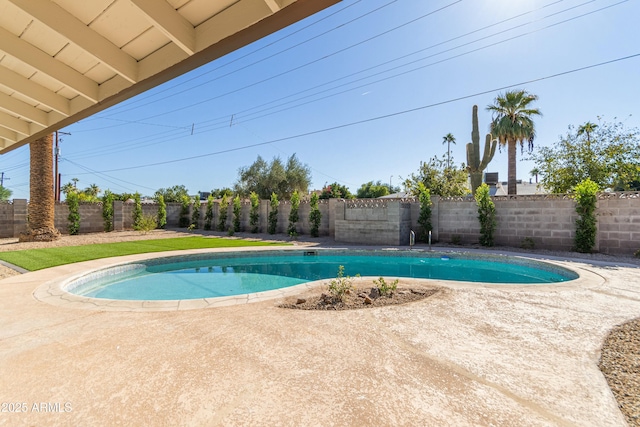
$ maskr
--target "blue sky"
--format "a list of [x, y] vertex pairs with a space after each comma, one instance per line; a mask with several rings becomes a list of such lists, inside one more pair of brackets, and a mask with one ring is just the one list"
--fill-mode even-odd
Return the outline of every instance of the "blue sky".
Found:
[[[628, 127], [639, 127], [640, 63], [640, 54], [639, 0], [444, 0], [345, 0], [335, 6], [124, 103], [61, 130], [72, 134], [62, 138], [60, 170], [63, 184], [75, 177], [82, 188], [94, 183], [102, 189], [151, 195], [159, 188], [185, 184], [191, 194], [234, 185], [240, 167], [250, 165], [259, 155], [268, 160], [278, 155], [284, 160], [293, 153], [312, 169], [312, 190], [337, 180], [355, 192], [364, 182], [379, 180], [396, 184], [418, 170], [420, 162], [447, 152], [442, 137], [451, 132], [457, 140], [451, 153], [456, 163], [466, 162], [465, 144], [470, 141], [472, 105], [478, 104], [481, 132], [487, 132], [491, 116], [485, 109], [504, 88], [521, 88], [540, 96], [536, 105], [544, 115], [537, 119], [537, 147], [554, 145], [570, 124], [579, 125], [603, 115], [605, 120], [623, 120]], [[5, 171], [5, 186], [13, 191], [13, 198], [29, 198], [28, 146], [0, 156], [0, 172]], [[507, 175], [506, 149], [497, 153], [486, 171], [497, 172], [504, 181]], [[518, 178], [527, 180], [534, 165], [519, 154]]]

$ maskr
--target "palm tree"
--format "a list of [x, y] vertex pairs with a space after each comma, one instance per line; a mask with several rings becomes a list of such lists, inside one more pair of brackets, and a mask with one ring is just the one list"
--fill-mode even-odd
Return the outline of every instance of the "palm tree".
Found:
[[53, 241], [60, 237], [59, 231], [55, 229], [54, 221], [55, 205], [53, 187], [53, 135], [49, 135], [30, 143], [30, 197], [28, 211], [28, 232], [20, 234], [19, 241]]
[[530, 172], [530, 176], [535, 176], [535, 181], [537, 185], [538, 183], [538, 177], [541, 172], [540, 171], [537, 167], [535, 168], [533, 168]]
[[587, 138], [587, 142], [590, 146], [591, 140], [591, 133], [599, 126], [591, 122], [586, 122], [586, 123], [578, 128], [577, 132], [577, 136], [582, 136], [580, 135], [586, 134]]
[[450, 169], [450, 145], [452, 142], [455, 146], [456, 142], [455, 137], [450, 133], [449, 133], [443, 137], [443, 146], [446, 142], [447, 146], [447, 169]]
[[538, 99], [537, 95], [530, 94], [524, 90], [506, 91], [496, 98], [493, 105], [487, 106], [487, 110], [493, 112], [493, 118], [490, 128], [491, 134], [496, 137], [501, 145], [507, 145], [508, 153], [508, 195], [517, 194], [516, 183], [516, 160], [517, 142], [523, 149], [524, 141], [528, 142], [529, 151], [533, 150], [533, 141], [535, 137], [535, 127], [532, 116], [542, 115], [539, 109], [529, 108], [530, 104]]

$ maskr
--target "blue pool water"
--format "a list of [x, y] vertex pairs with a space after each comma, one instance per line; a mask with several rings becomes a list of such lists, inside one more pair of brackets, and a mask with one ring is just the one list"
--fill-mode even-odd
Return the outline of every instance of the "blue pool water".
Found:
[[345, 266], [345, 274], [350, 276], [399, 277], [510, 284], [535, 284], [554, 283], [572, 280], [578, 277], [576, 273], [550, 264], [501, 256], [482, 256], [470, 257], [457, 254], [441, 254], [412, 252], [370, 251], [311, 251], [303, 252], [280, 251], [245, 253], [196, 255], [155, 259], [105, 270], [84, 277], [66, 286], [69, 292], [87, 297], [127, 300], [171, 300], [208, 298], [252, 293], [288, 287], [315, 280], [335, 278], [340, 265]]

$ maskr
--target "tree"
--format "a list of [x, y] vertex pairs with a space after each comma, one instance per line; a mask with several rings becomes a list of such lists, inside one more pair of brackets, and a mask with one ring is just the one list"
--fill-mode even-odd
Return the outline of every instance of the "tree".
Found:
[[450, 168], [451, 163], [450, 162], [450, 146], [453, 142], [454, 146], [456, 143], [455, 137], [450, 133], [449, 133], [443, 137], [443, 146], [446, 142], [447, 146], [447, 168]]
[[535, 183], [538, 184], [539, 182], [539, 176], [541, 173], [540, 169], [536, 167], [530, 171], [530, 176], [535, 177]]
[[431, 196], [451, 197], [464, 196], [470, 193], [467, 181], [466, 165], [461, 164], [460, 168], [453, 166], [447, 169], [445, 155], [441, 160], [435, 156], [427, 162], [421, 162], [419, 170], [417, 174], [413, 174], [403, 182], [409, 192], [416, 196], [420, 195], [419, 186], [421, 182], [430, 192]]
[[267, 163], [260, 155], [252, 165], [240, 168], [238, 172], [239, 176], [238, 180], [234, 185], [235, 192], [244, 196], [248, 196], [252, 191], [258, 194], [261, 199], [269, 199], [271, 194], [275, 193], [281, 198], [290, 198], [294, 191], [305, 194], [308, 192], [308, 187], [311, 181], [310, 168], [298, 160], [295, 153], [287, 159], [286, 166], [279, 157], [274, 157], [271, 163]]
[[259, 215], [260, 201], [258, 195], [254, 192], [250, 192], [250, 202], [251, 206], [250, 211], [250, 224], [252, 233], [258, 233], [259, 229]]
[[336, 182], [327, 185], [323, 188], [321, 193], [318, 199], [341, 198], [346, 199], [350, 199], [354, 198], [347, 187]]
[[58, 239], [61, 235], [54, 225], [55, 207], [53, 188], [53, 135], [48, 135], [30, 143], [30, 198], [28, 222], [28, 228], [26, 233], [20, 233], [19, 241], [52, 241]]
[[318, 202], [319, 198], [318, 194], [314, 192], [311, 196], [310, 203], [309, 224], [310, 222], [310, 233], [312, 237], [319, 237], [319, 228], [321, 224], [321, 220], [322, 216], [319, 206]]
[[640, 132], [637, 128], [625, 129], [623, 122], [613, 123], [602, 121], [599, 117], [599, 125], [586, 124], [577, 128], [570, 126], [567, 133], [551, 146], [541, 147], [536, 154], [530, 156], [542, 175], [541, 184], [548, 190], [555, 193], [566, 193], [583, 181], [589, 179], [595, 183], [600, 191], [607, 189], [624, 190], [636, 189], [640, 181]]
[[183, 195], [188, 197], [188, 191], [184, 185], [176, 185], [167, 189], [161, 188], [156, 191], [154, 196], [156, 200], [159, 195], [163, 196], [165, 203], [181, 203], [183, 199]]
[[362, 184], [360, 188], [357, 191], [356, 198], [375, 198], [385, 196], [389, 194], [389, 186], [381, 183], [381, 181], [377, 181], [375, 184], [373, 181], [369, 181], [369, 182]]
[[167, 219], [166, 204], [164, 200], [164, 196], [161, 194], [157, 194], [155, 198], [158, 205], [157, 216], [156, 224], [158, 228], [163, 229], [166, 227]]
[[417, 190], [420, 203], [420, 212], [418, 220], [418, 224], [420, 225], [419, 236], [420, 240], [425, 242], [429, 241], [429, 232], [433, 230], [431, 219], [432, 210], [431, 209], [432, 205], [430, 192], [422, 182], [418, 182]]
[[268, 234], [275, 234], [277, 230], [278, 208], [279, 203], [277, 194], [272, 193], [270, 199], [270, 210], [268, 216]]
[[491, 135], [497, 138], [501, 146], [507, 145], [508, 161], [508, 195], [517, 194], [516, 181], [516, 159], [517, 143], [520, 143], [521, 150], [524, 151], [524, 141], [528, 141], [528, 149], [530, 153], [533, 149], [533, 143], [535, 136], [535, 126], [532, 117], [541, 115], [540, 109], [530, 108], [530, 104], [538, 99], [537, 95], [530, 94], [524, 90], [512, 90], [500, 95], [494, 100], [494, 104], [487, 106], [487, 110], [493, 112], [493, 118], [490, 128]]
[[296, 225], [299, 219], [299, 214], [300, 198], [298, 192], [295, 190], [290, 199], [291, 207], [289, 218], [289, 223], [287, 231], [290, 236], [294, 237], [298, 235]]
[[12, 194], [12, 191], [6, 187], [0, 186], [0, 201], [8, 201]]

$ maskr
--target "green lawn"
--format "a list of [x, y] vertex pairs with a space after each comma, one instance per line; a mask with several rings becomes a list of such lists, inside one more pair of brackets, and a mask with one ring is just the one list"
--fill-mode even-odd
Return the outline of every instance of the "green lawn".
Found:
[[252, 246], [274, 246], [283, 244], [266, 242], [193, 236], [194, 237], [173, 238], [112, 243], [62, 247], [4, 252], [0, 252], [0, 259], [30, 271], [38, 270], [61, 265], [78, 262], [103, 258], [128, 255], [144, 253], [191, 249], [241, 247]]

